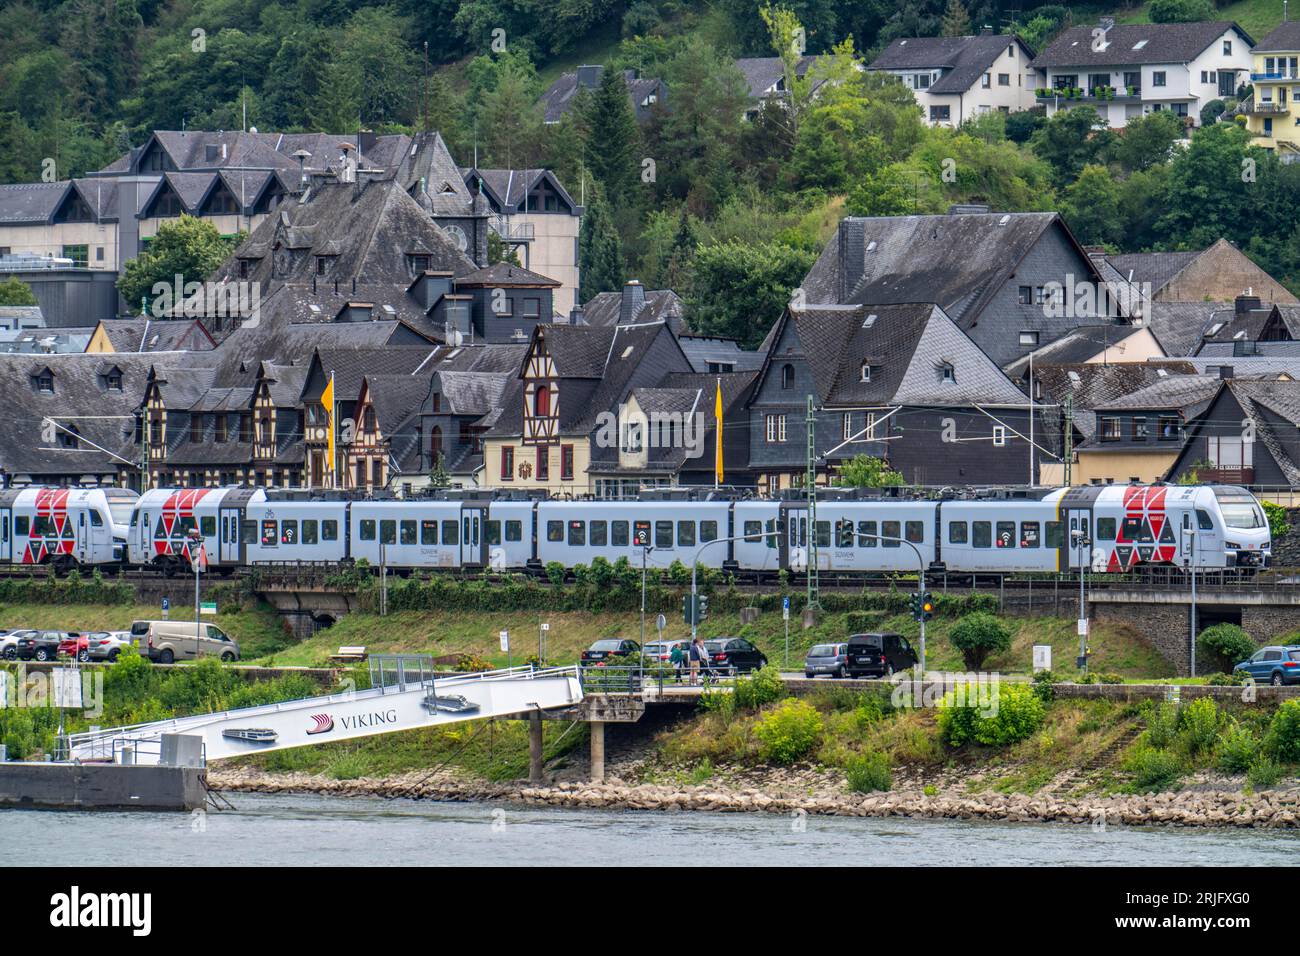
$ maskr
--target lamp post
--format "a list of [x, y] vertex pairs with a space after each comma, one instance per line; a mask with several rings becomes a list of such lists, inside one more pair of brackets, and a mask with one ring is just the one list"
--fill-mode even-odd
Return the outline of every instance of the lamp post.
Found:
[[1086, 614], [1085, 591], [1085, 577], [1087, 553], [1087, 549], [1091, 542], [1083, 531], [1075, 528], [1071, 533], [1073, 543], [1078, 548], [1079, 558], [1079, 600], [1078, 623], [1080, 646], [1078, 665], [1086, 676], [1087, 670], [1087, 636], [1088, 627]]
[[197, 661], [201, 655], [201, 624], [200, 585], [201, 563], [200, 557], [202, 545], [202, 538], [197, 529], [192, 529], [189, 535], [190, 558], [195, 577], [194, 605], [195, 623], [195, 660]]
[[[926, 583], [925, 579], [926, 573], [925, 559], [920, 550], [915, 543], [901, 537], [857, 533], [860, 544], [866, 540], [877, 541], [889, 541], [905, 545], [912, 549], [918, 560], [918, 592], [924, 594]], [[920, 651], [918, 665], [922, 681], [926, 672], [926, 623], [924, 619], [919, 619], [919, 641]]]
[[649, 552], [654, 550], [653, 545], [645, 544], [642, 548], [642, 572], [640, 618], [640, 660], [639, 669], [641, 682], [644, 682], [645, 617], [646, 613], [647, 565]]

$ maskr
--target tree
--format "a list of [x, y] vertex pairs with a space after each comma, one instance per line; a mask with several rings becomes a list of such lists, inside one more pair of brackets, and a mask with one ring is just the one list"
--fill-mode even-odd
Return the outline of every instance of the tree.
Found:
[[966, 615], [954, 626], [950, 634], [950, 642], [961, 652], [966, 669], [973, 671], [981, 670], [987, 657], [995, 653], [1004, 653], [1011, 649], [1011, 631], [994, 615], [987, 612], [975, 612]]
[[1032, 150], [1052, 167], [1056, 181], [1063, 185], [1073, 181], [1087, 164], [1096, 162], [1112, 138], [1099, 114], [1090, 105], [1057, 111], [1030, 139]]
[[585, 113], [588, 129], [585, 157], [585, 165], [592, 175], [604, 188], [604, 196], [612, 205], [622, 207], [631, 199], [640, 174], [641, 138], [622, 71], [606, 68], [596, 89], [587, 102]]
[[588, 203], [582, 222], [579, 243], [580, 288], [579, 299], [584, 303], [599, 293], [621, 289], [625, 275], [621, 240], [608, 211], [607, 206], [602, 197], [594, 196]]
[[1085, 245], [1117, 244], [1125, 237], [1120, 209], [1120, 187], [1106, 168], [1098, 165], [1085, 166], [1077, 180], [1066, 189], [1063, 195], [1062, 211], [1066, 220], [1077, 239]]
[[1223, 672], [1230, 672], [1236, 664], [1246, 660], [1258, 649], [1255, 641], [1239, 626], [1228, 623], [1221, 623], [1207, 628], [1200, 633], [1197, 639], [1197, 648], [1203, 659], [1211, 661]]
[[748, 244], [735, 241], [702, 244], [696, 251], [694, 276], [688, 301], [691, 326], [700, 332], [735, 338], [746, 348], [754, 348], [786, 307], [793, 289], [797, 287], [814, 262], [816, 253], [779, 242]]
[[1144, 170], [1167, 161], [1183, 132], [1183, 121], [1171, 111], [1161, 110], [1129, 121], [1120, 135], [1115, 138], [1111, 150], [1114, 159], [1129, 171]]
[[891, 470], [884, 459], [862, 454], [855, 456], [840, 466], [834, 482], [837, 486], [874, 488], [900, 486], [907, 483], [900, 473]]
[[495, 232], [491, 232], [488, 237], [487, 252], [489, 265], [500, 263], [506, 263], [516, 266], [522, 266], [515, 248], [508, 244]]
[[480, 165], [494, 165], [512, 169], [532, 166], [541, 156], [544, 120], [537, 98], [535, 75], [530, 64], [519, 58], [502, 59], [493, 87], [482, 94], [477, 107], [477, 138], [481, 145]]
[[38, 304], [36, 297], [28, 285], [15, 276], [11, 276], [0, 282], [0, 306], [34, 306]]
[[845, 212], [852, 216], [899, 216], [919, 213], [921, 209], [921, 192], [924, 191], [927, 197], [934, 192], [934, 185], [927, 172], [917, 169], [910, 169], [902, 164], [891, 164], [874, 173], [867, 173], [846, 197]]
[[971, 34], [971, 20], [964, 4], [959, 0], [949, 0], [942, 19], [941, 35], [945, 37], [963, 37]]
[[127, 262], [116, 287], [129, 305], [153, 300], [155, 286], [160, 283], [170, 290], [177, 283], [202, 282], [219, 267], [243, 237], [238, 236], [230, 240], [223, 238], [211, 221], [183, 215], [179, 219], [164, 221], [146, 251]]
[[1187, 23], [1211, 21], [1215, 19], [1215, 4], [1210, 0], [1151, 0], [1148, 9], [1148, 16], [1153, 23]]

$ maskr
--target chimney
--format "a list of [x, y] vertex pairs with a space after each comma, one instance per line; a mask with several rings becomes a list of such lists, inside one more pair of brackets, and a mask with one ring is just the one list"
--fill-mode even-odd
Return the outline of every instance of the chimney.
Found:
[[840, 268], [840, 287], [837, 302], [844, 303], [865, 272], [865, 225], [862, 220], [846, 218], [840, 221], [837, 237]]
[[356, 147], [348, 143], [344, 143], [340, 145], [342, 166], [339, 173], [338, 182], [343, 183], [355, 183], [357, 179], [357, 173], [358, 163], [355, 155]]
[[1234, 376], [1234, 367], [1230, 365], [1224, 365], [1219, 367], [1219, 378], [1222, 380], [1232, 380]]
[[993, 28], [989, 25], [983, 25], [980, 30], [980, 36], [985, 36], [985, 37], [993, 35]]
[[631, 279], [626, 282], [621, 292], [619, 319], [619, 325], [629, 324], [635, 320], [645, 304], [645, 291], [639, 280]]
[[377, 142], [378, 138], [377, 134], [370, 130], [363, 130], [358, 132], [358, 150], [363, 156], [372, 151]]
[[583, 310], [581, 304], [575, 304], [569, 314], [569, 324], [577, 326], [585, 324], [585, 320]]
[[1241, 294], [1236, 297], [1234, 301], [1234, 317], [1240, 317], [1251, 311], [1262, 309], [1262, 302], [1259, 296], [1245, 294]]
[[604, 67], [600, 65], [583, 65], [578, 67], [577, 72], [577, 84], [579, 88], [592, 89], [599, 85], [603, 73]]
[[1108, 32], [1115, 24], [1115, 18], [1111, 16], [1103, 16], [1099, 18], [1099, 26], [1103, 32]]

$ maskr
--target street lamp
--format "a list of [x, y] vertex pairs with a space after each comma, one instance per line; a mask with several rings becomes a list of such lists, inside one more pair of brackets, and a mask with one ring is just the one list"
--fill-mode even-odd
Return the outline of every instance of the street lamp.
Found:
[[649, 543], [642, 545], [643, 566], [642, 571], [640, 619], [640, 680], [644, 683], [644, 659], [645, 637], [646, 595], [647, 563], [649, 552], [655, 549]]
[[1086, 534], [1080, 529], [1071, 529], [1071, 541], [1078, 550], [1079, 572], [1079, 599], [1078, 626], [1080, 641], [1080, 648], [1077, 665], [1086, 676], [1087, 670], [1087, 637], [1088, 627], [1086, 614], [1085, 593], [1085, 572], [1087, 564], [1088, 548], [1091, 543]]
[[[913, 550], [918, 560], [918, 592], [924, 595], [926, 582], [926, 570], [925, 559], [920, 550], [915, 543], [904, 538], [874, 534], [866, 534], [859, 532], [857, 534], [860, 544], [868, 540], [875, 541], [888, 541], [906, 545]], [[920, 678], [924, 680], [926, 669], [926, 622], [922, 617], [918, 622], [920, 627], [919, 638], [920, 653], [918, 662]]]
[[195, 577], [194, 609], [195, 619], [195, 661], [201, 657], [201, 620], [200, 589], [201, 559], [203, 539], [196, 527], [189, 532], [188, 540], [190, 552], [190, 558]]

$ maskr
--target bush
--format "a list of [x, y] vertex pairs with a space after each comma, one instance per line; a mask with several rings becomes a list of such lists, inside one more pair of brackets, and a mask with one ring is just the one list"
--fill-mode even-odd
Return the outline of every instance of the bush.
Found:
[[1142, 790], [1160, 790], [1167, 789], [1178, 780], [1183, 771], [1183, 763], [1177, 755], [1164, 749], [1142, 744], [1133, 749], [1124, 762], [1124, 767], [1133, 777], [1134, 788]]
[[1153, 705], [1148, 702], [1142, 706], [1141, 711], [1147, 724], [1144, 742], [1153, 748], [1163, 750], [1175, 745], [1178, 734], [1178, 709], [1171, 704], [1163, 703]]
[[1276, 711], [1270, 725], [1267, 742], [1267, 748], [1270, 753], [1283, 760], [1294, 762], [1300, 759], [1300, 700], [1292, 699], [1284, 702]]
[[1225, 623], [1211, 626], [1200, 633], [1197, 640], [1197, 649], [1203, 659], [1213, 660], [1221, 671], [1230, 672], [1234, 666], [1250, 657], [1257, 649], [1257, 645], [1240, 626]]
[[1260, 753], [1250, 764], [1247, 771], [1247, 780], [1251, 787], [1256, 789], [1271, 787], [1277, 784], [1282, 776], [1282, 768], [1277, 762]]
[[1100, 684], [1115, 685], [1124, 683], [1122, 676], [1111, 672], [1101, 672], [1096, 675], [1096, 682]]
[[1189, 757], [1196, 759], [1211, 754], [1219, 740], [1219, 732], [1222, 719], [1216, 703], [1211, 697], [1201, 697], [1191, 701], [1183, 707], [1179, 713], [1179, 728], [1180, 741]]
[[552, 585], [556, 587], [562, 586], [565, 582], [566, 572], [565, 566], [559, 562], [553, 561], [547, 563], [544, 569], [546, 576]]
[[1044, 704], [1052, 702], [1055, 696], [1053, 685], [1060, 680], [1051, 670], [1042, 670], [1034, 673], [1032, 680], [1032, 690]]
[[975, 671], [980, 670], [988, 656], [993, 653], [1004, 653], [1011, 648], [1011, 632], [995, 615], [982, 611], [965, 615], [952, 629], [949, 640], [961, 652], [966, 668]]
[[1206, 679], [1206, 684], [1212, 686], [1231, 686], [1244, 684], [1249, 676], [1241, 672], [1229, 673], [1218, 672], [1209, 675]]
[[1221, 738], [1218, 755], [1218, 767], [1222, 772], [1235, 774], [1245, 773], [1258, 754], [1260, 747], [1260, 742], [1252, 731], [1234, 722], [1231, 728]]
[[806, 754], [815, 746], [823, 730], [823, 722], [820, 714], [808, 702], [794, 698], [790, 698], [783, 701], [761, 719], [754, 731], [761, 744], [761, 752], [764, 759], [772, 763], [789, 764]]
[[944, 697], [938, 719], [941, 732], [949, 743], [956, 746], [972, 741], [991, 746], [1002, 746], [1028, 738], [1041, 724], [1045, 714], [1044, 703], [1031, 687], [1023, 684], [1000, 683], [994, 687], [993, 706], [985, 707], [982, 701], [976, 700], [973, 688], [954, 690]]
[[890, 759], [886, 754], [878, 752], [852, 757], [845, 768], [849, 788], [852, 792], [863, 793], [882, 791], [889, 791], [892, 787], [892, 779]]
[[735, 698], [736, 707], [751, 710], [757, 710], [786, 696], [785, 686], [778, 668], [770, 663], [761, 669], [736, 680], [732, 696]]

